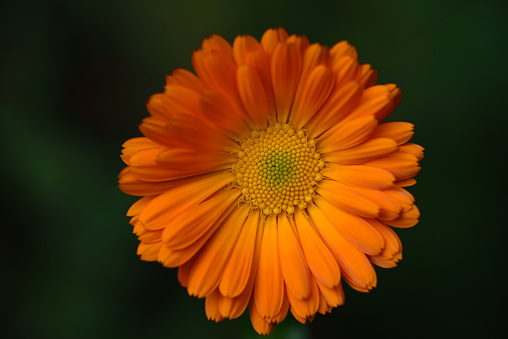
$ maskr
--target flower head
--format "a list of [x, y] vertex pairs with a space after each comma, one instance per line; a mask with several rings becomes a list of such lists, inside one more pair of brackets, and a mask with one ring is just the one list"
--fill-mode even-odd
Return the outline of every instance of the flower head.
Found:
[[423, 147], [408, 142], [413, 134], [413, 125], [405, 122], [381, 122], [394, 110], [401, 98], [401, 91], [393, 84], [375, 85], [377, 74], [368, 64], [359, 65], [355, 48], [343, 40], [330, 48], [309, 42], [305, 36], [288, 35], [283, 28], [266, 31], [259, 42], [251, 36], [238, 36], [232, 46], [221, 37], [214, 35], [204, 41], [200, 50], [194, 52], [192, 60], [197, 75], [179, 68], [166, 78], [165, 92], [151, 97], [147, 105], [150, 115], [139, 125], [144, 137], [130, 139], [125, 143], [122, 158], [127, 166], [119, 175], [120, 189], [128, 194], [142, 197], [127, 211], [140, 242], [138, 252], [142, 260], [157, 261], [168, 267], [179, 267], [178, 278], [191, 295], [206, 299], [205, 307], [208, 318], [217, 321], [239, 317], [248, 306], [251, 321], [257, 333], [266, 334], [290, 312], [302, 323], [343, 303], [342, 280], [358, 291], [366, 292], [376, 286], [376, 275], [371, 263], [384, 267], [394, 267], [401, 258], [401, 242], [391, 227], [406, 228], [418, 223], [419, 212], [412, 196], [403, 187], [414, 185], [423, 153]]

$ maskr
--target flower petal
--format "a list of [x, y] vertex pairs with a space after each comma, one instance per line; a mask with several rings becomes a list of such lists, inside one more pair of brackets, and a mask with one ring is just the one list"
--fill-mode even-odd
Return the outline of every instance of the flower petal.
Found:
[[301, 129], [312, 117], [324, 103], [328, 97], [332, 89], [334, 79], [331, 69], [323, 65], [320, 65], [311, 72], [303, 84], [301, 94], [297, 93], [294, 104], [294, 111], [292, 108], [291, 119], [294, 119], [294, 125], [297, 130]]
[[307, 265], [307, 262], [298, 239], [291, 226], [286, 216], [280, 216], [278, 222], [278, 243], [281, 263], [281, 267], [286, 287], [296, 298], [301, 299], [308, 298], [311, 292], [309, 269]]
[[275, 217], [269, 216], [266, 220], [262, 239], [260, 256], [253, 294], [257, 310], [265, 318], [274, 318], [279, 312], [282, 306], [284, 294], [284, 282], [281, 270], [280, 263], [278, 245], [277, 222]]
[[189, 274], [188, 283], [188, 293], [200, 297], [208, 296], [212, 291], [218, 287], [224, 269], [230, 257], [241, 231], [240, 225], [244, 223], [249, 212], [248, 208], [244, 206], [232, 213], [229, 218], [225, 220], [199, 253]]
[[265, 129], [267, 125], [267, 116], [275, 116], [274, 107], [270, 107], [268, 95], [262, 82], [255, 70], [251, 65], [247, 64], [246, 65], [240, 66], [237, 71], [237, 80], [239, 93], [243, 103], [247, 111], [252, 119], [260, 128]]
[[287, 121], [300, 76], [301, 68], [301, 57], [294, 44], [279, 43], [274, 50], [271, 60], [271, 73], [273, 89], [275, 97], [275, 101], [277, 109], [277, 118], [280, 123], [284, 123]]
[[364, 219], [350, 214], [336, 208], [324, 199], [316, 199], [316, 206], [308, 206], [308, 211], [325, 241], [332, 241], [337, 231], [341, 235], [357, 248], [363, 252], [370, 255], [376, 255], [380, 253], [384, 245], [382, 236]]
[[381, 189], [391, 187], [395, 179], [393, 175], [388, 171], [376, 167], [360, 165], [350, 165], [344, 166], [339, 165], [326, 168], [323, 172], [323, 176], [327, 177], [345, 184], [353, 186], [375, 189]]
[[228, 297], [235, 297], [241, 294], [246, 286], [250, 276], [254, 253], [256, 237], [256, 233], [258, 228], [259, 218], [259, 213], [251, 213], [246, 219], [245, 224], [237, 226], [242, 228], [238, 241], [224, 272], [219, 287], [221, 294]]
[[363, 88], [355, 82], [349, 82], [342, 87], [336, 90], [333, 90], [328, 99], [315, 115], [313, 117], [309, 123], [310, 126], [309, 131], [309, 138], [312, 139], [317, 137], [340, 122], [354, 110], [362, 98]]
[[410, 123], [404, 122], [386, 122], [378, 125], [372, 134], [372, 138], [389, 138], [394, 140], [399, 146], [405, 143], [414, 135], [414, 125]]
[[379, 206], [373, 202], [363, 197], [358, 193], [351, 190], [346, 186], [339, 183], [328, 180], [322, 180], [316, 190], [316, 192], [333, 205], [343, 210], [356, 215], [369, 218], [376, 218], [379, 214]]
[[274, 29], [268, 29], [263, 35], [261, 39], [261, 43], [265, 51], [269, 56], [273, 53], [278, 43], [284, 42], [288, 39], [288, 34], [286, 30], [281, 27]]
[[339, 124], [327, 131], [318, 142], [318, 146], [321, 153], [326, 153], [335, 151], [339, 151], [353, 147], [367, 140], [375, 129], [377, 125], [377, 121], [372, 115], [348, 121], [342, 124]]
[[365, 165], [376, 167], [383, 169], [392, 173], [397, 180], [402, 180], [410, 178], [415, 176], [420, 171], [421, 167], [418, 166], [418, 159], [414, 155], [406, 153], [400, 152], [396, 152], [385, 157], [378, 159], [373, 159]]
[[169, 248], [177, 250], [187, 247], [202, 236], [211, 227], [237, 198], [241, 194], [236, 190], [225, 191], [182, 212], [176, 215], [172, 215], [162, 235], [162, 239]]
[[185, 185], [176, 187], [167, 191], [151, 201], [145, 208], [140, 215], [140, 221], [144, 224], [147, 229], [156, 230], [164, 227], [177, 215], [191, 206], [199, 203], [207, 198], [211, 195], [216, 192], [235, 179], [235, 175], [231, 173], [222, 173], [220, 174], [209, 175], [189, 183]]
[[318, 281], [331, 288], [339, 284], [340, 280], [340, 270], [338, 265], [334, 258], [320, 236], [299, 209], [295, 213], [295, 224], [300, 236], [302, 247], [304, 253], [311, 271]]
[[[365, 164], [370, 161], [383, 157], [398, 150], [396, 142], [391, 139], [385, 138], [377, 138], [368, 140], [363, 143], [351, 148], [334, 152], [324, 154], [323, 159], [328, 162], [343, 164]], [[368, 164], [372, 166], [381, 167], [372, 164]]]

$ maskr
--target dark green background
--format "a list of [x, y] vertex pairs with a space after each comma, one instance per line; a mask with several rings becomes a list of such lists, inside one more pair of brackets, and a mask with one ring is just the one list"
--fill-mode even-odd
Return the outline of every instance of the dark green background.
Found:
[[142, 261], [135, 255], [137, 243], [125, 213], [136, 198], [122, 194], [116, 187], [116, 176], [123, 166], [119, 156], [124, 140], [141, 135], [136, 126], [147, 114], [144, 106], [150, 95], [163, 90], [165, 75], [175, 68], [191, 68], [191, 52], [200, 47], [202, 39], [216, 32], [231, 42], [237, 34], [250, 34], [259, 39], [266, 28], [283, 26], [291, 33], [306, 34], [311, 41], [331, 45], [345, 38], [357, 47], [361, 63], [371, 63], [379, 72], [379, 83], [396, 82], [404, 92], [402, 103], [390, 119], [414, 122], [417, 131], [413, 140], [427, 148], [418, 185], [412, 188], [422, 213], [421, 221], [415, 228], [398, 231], [404, 246], [404, 259], [395, 270], [378, 269], [378, 288], [366, 295], [346, 287], [346, 304], [326, 316], [318, 315], [311, 325], [300, 325], [290, 316], [273, 331], [272, 338], [360, 338], [370, 336], [394, 338], [465, 337], [469, 335], [487, 337], [507, 335], [506, 248], [506, 190], [507, 58], [507, 6], [501, 1], [313, 1], [184, 1], [46, 1], [4, 3], [0, 8], [0, 114], [2, 222], [1, 249], [1, 331], [13, 338], [87, 338], [91, 337], [194, 338], [210, 337], [257, 338], [246, 314], [239, 319], [216, 324], [205, 319], [204, 301], [189, 297], [177, 282], [176, 271]]

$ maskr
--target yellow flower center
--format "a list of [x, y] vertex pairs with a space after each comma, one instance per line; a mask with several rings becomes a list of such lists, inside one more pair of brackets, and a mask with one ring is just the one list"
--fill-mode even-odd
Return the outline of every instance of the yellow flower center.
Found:
[[322, 179], [321, 171], [325, 164], [315, 149], [315, 140], [307, 140], [307, 136], [304, 130], [295, 131], [290, 125], [276, 123], [263, 131], [253, 131], [250, 138], [243, 141], [241, 145], [243, 150], [238, 153], [238, 161], [231, 167], [236, 175], [236, 185], [242, 192], [242, 201], [250, 204], [253, 209], [260, 208], [265, 215], [275, 215], [284, 211], [289, 214], [293, 214], [295, 206], [305, 210], [307, 203], [312, 201], [317, 182]]

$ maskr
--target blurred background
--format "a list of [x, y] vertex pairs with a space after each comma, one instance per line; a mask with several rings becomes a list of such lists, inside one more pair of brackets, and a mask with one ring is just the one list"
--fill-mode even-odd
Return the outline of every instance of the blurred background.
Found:
[[397, 230], [404, 247], [404, 260], [394, 269], [378, 269], [378, 287], [367, 295], [345, 287], [346, 303], [326, 316], [318, 315], [311, 324], [301, 325], [290, 316], [272, 332], [271, 338], [361, 338], [370, 336], [396, 338], [461, 337], [465, 336], [502, 337], [508, 334], [506, 278], [507, 223], [502, 209], [506, 207], [506, 160], [505, 131], [508, 121], [506, 105], [508, 6], [504, 1], [301, 1], [295, 0], [265, 1], [167, 1], [61, 1], [37, 1], [7, 1], [0, 5], [0, 115], [2, 217], [1, 255], [1, 333], [7, 338], [180, 338], [257, 338], [247, 314], [236, 320], [216, 324], [205, 319], [204, 301], [190, 297], [177, 281], [176, 270], [165, 269], [159, 264], [140, 261], [136, 254], [137, 241], [124, 213], [136, 199], [117, 190], [117, 175], [124, 166], [120, 159], [121, 145], [127, 139], [141, 135], [136, 126], [147, 114], [145, 105], [150, 95], [162, 91], [166, 75], [176, 68], [191, 69], [191, 53], [200, 47], [202, 39], [216, 33], [232, 42], [237, 34], [249, 34], [259, 39], [266, 28], [283, 26], [291, 33], [307, 35], [311, 41], [331, 46], [339, 40], [348, 40], [358, 48], [360, 63], [371, 63], [379, 72], [378, 83], [397, 83], [404, 92], [402, 103], [389, 119], [413, 122], [417, 127], [413, 141], [427, 148], [419, 183], [411, 189], [422, 212], [421, 222], [413, 229]]

